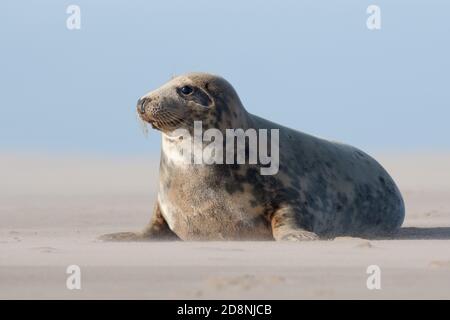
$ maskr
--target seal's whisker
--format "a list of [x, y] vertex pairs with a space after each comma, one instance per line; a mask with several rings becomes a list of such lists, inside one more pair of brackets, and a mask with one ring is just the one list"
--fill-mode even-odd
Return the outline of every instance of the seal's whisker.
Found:
[[181, 119], [176, 118], [169, 114], [165, 113], [160, 115], [161, 119], [163, 119], [165, 123], [170, 125], [171, 126], [176, 126], [177, 124], [182, 123]]
[[161, 114], [159, 117], [159, 121], [165, 126], [170, 125], [170, 121], [169, 120], [165, 114]]
[[149, 133], [147, 121], [146, 123], [140, 116], [138, 112], [136, 112], [136, 115], [138, 122], [145, 137], [148, 138], [148, 133]]
[[165, 115], [167, 119], [170, 124], [175, 125], [183, 123], [183, 121], [174, 117], [170, 115]]
[[164, 115], [173, 119], [178, 119], [182, 120], [181, 119], [178, 115], [174, 113], [169, 111], [166, 111], [165, 110]]
[[156, 122], [158, 125], [159, 128], [160, 126], [161, 125], [165, 126], [167, 125], [166, 120], [164, 116], [165, 115], [160, 114], [159, 113], [158, 118]]
[[164, 113], [160, 115], [160, 122], [166, 127], [173, 127], [177, 126], [180, 122], [180, 120], [178, 119], [176, 119], [170, 116], [169, 114]]
[[166, 111], [166, 115], [172, 119], [180, 123], [180, 124], [184, 124], [186, 125], [188, 124], [186, 120], [184, 119], [179, 115], [170, 111]]

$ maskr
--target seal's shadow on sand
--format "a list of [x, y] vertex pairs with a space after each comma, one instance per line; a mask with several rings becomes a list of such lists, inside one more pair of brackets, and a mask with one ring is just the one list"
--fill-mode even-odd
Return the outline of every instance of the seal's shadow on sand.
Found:
[[414, 227], [403, 227], [395, 235], [383, 237], [377, 237], [376, 239], [402, 240], [423, 240], [427, 239], [430, 240], [434, 239], [435, 240], [450, 240], [450, 227], [432, 227], [428, 228]]

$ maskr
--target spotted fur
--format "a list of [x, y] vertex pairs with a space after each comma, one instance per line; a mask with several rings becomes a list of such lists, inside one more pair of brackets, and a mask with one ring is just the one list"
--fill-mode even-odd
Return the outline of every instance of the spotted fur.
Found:
[[[402, 197], [393, 180], [378, 162], [365, 153], [351, 146], [322, 139], [285, 127], [248, 113], [231, 85], [222, 78], [208, 74], [196, 73], [174, 78], [165, 85], [140, 99], [138, 109], [141, 117], [162, 132], [163, 138], [160, 167], [160, 182], [155, 217], [140, 236], [147, 239], [164, 238], [168, 235], [185, 240], [308, 240], [334, 237], [338, 235], [375, 235], [395, 232], [402, 224], [404, 217], [404, 205]], [[215, 128], [223, 131], [228, 128], [280, 129], [280, 167], [277, 175], [265, 176], [260, 174], [261, 164], [229, 165], [223, 164], [207, 165], [179, 163], [179, 140], [170, 136], [174, 129], [182, 127], [192, 131], [194, 120], [203, 120], [204, 129]], [[183, 84], [191, 86], [200, 92], [201, 97], [186, 99], [178, 91]]]

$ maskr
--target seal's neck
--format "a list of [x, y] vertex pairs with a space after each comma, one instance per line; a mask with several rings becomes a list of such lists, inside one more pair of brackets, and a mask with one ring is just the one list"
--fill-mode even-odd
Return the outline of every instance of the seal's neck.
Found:
[[[248, 129], [255, 128], [252, 116], [248, 113], [239, 101], [233, 101], [233, 103], [220, 105], [205, 115], [203, 121], [194, 120], [190, 125], [178, 128], [171, 131], [162, 132], [162, 159], [169, 163], [181, 166], [204, 164], [213, 158], [217, 160], [226, 153], [225, 146], [226, 138], [230, 131], [239, 130], [247, 131]], [[221, 147], [222, 152], [218, 151]], [[213, 149], [214, 151], [207, 153]]]

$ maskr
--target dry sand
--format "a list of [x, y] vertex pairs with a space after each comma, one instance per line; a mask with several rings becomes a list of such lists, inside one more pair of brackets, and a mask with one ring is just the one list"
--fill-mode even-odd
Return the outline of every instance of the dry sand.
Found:
[[[264, 299], [412, 298], [450, 299], [450, 154], [431, 154], [375, 155], [394, 177], [403, 193], [407, 208], [405, 227], [395, 240], [381, 240], [348, 238], [304, 243], [238, 242], [105, 243], [95, 240], [98, 235], [105, 233], [141, 229], [149, 219], [157, 183], [157, 160], [150, 158], [120, 159], [2, 154], [0, 160], [0, 299], [31, 298], [45, 299], [50, 298], [76, 299], [87, 298], [215, 299], [219, 298]], [[68, 290], [66, 286], [66, 267], [73, 264], [80, 265], [82, 274], [82, 290]], [[366, 286], [366, 267], [377, 264], [381, 269], [381, 290], [368, 290]]]

